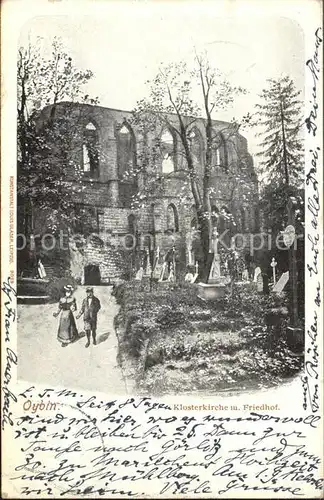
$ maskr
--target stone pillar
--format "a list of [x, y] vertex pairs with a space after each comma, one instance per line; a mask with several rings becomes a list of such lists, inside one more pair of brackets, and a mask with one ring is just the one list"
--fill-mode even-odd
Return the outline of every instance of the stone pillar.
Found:
[[162, 223], [161, 208], [156, 205], [152, 207], [153, 211], [153, 229], [155, 244], [155, 248], [160, 247], [161, 250], [162, 246]]
[[108, 183], [108, 192], [109, 202], [110, 206], [114, 207], [118, 207], [119, 203], [119, 184], [118, 180], [110, 180]]

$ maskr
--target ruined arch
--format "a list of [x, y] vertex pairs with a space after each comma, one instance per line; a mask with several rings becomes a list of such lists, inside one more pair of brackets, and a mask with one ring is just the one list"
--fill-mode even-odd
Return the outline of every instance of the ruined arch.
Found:
[[162, 160], [162, 173], [168, 174], [176, 170], [176, 139], [174, 133], [168, 128], [164, 128], [161, 133], [160, 139], [160, 143]]
[[174, 232], [179, 232], [179, 221], [178, 212], [176, 206], [172, 203], [170, 203], [167, 208], [167, 231]]
[[99, 145], [98, 128], [93, 120], [89, 120], [84, 126], [83, 130], [82, 149], [82, 169], [84, 175], [93, 178], [99, 178]]
[[134, 132], [132, 128], [125, 119], [120, 125], [116, 127], [117, 157], [117, 163], [119, 186], [119, 194], [120, 204], [124, 207], [129, 208], [133, 197], [137, 191], [136, 157], [136, 140]]
[[228, 154], [225, 137], [221, 132], [214, 132], [213, 143], [213, 164], [214, 168], [220, 168], [227, 172], [228, 169]]

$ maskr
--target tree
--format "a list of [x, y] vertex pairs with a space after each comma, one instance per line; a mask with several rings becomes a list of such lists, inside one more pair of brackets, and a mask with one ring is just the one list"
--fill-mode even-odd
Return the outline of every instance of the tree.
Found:
[[258, 156], [262, 158], [260, 165], [260, 172], [262, 176], [259, 207], [262, 214], [264, 229], [271, 229], [274, 240], [287, 224], [288, 220], [287, 211], [287, 205], [290, 195], [298, 200], [299, 206], [296, 218], [296, 230], [299, 234], [303, 234], [304, 214], [302, 180], [303, 164], [303, 144], [301, 134], [301, 128], [303, 124], [302, 113], [302, 103], [298, 100], [301, 91], [297, 91], [292, 80], [287, 76], [274, 80], [268, 80], [268, 87], [261, 92], [260, 101], [256, 106], [256, 112], [252, 119], [252, 125], [264, 127], [262, 131], [256, 135], [263, 138]]
[[256, 104], [256, 111], [252, 122], [254, 126], [263, 127], [263, 131], [256, 135], [263, 138], [258, 155], [263, 158], [260, 164], [260, 173], [266, 176], [268, 181], [283, 182], [287, 185], [299, 183], [303, 167], [302, 160], [302, 142], [300, 134], [301, 128], [303, 122], [301, 114], [301, 103], [298, 98], [301, 92], [296, 90], [295, 86], [291, 78], [287, 76], [274, 80], [272, 79], [268, 80], [268, 87], [261, 92], [260, 96], [260, 103]]
[[267, 229], [271, 229], [275, 236], [283, 230], [288, 223], [288, 217], [287, 206], [290, 197], [294, 197], [298, 201], [298, 206], [296, 216], [296, 232], [301, 235], [304, 231], [304, 189], [291, 185], [287, 185], [283, 183], [271, 182], [264, 186], [261, 192], [260, 204], [259, 205], [262, 212], [264, 225]]
[[[85, 107], [80, 107], [78, 119], [72, 113], [72, 107], [74, 103], [97, 104], [97, 99], [90, 99], [83, 89], [93, 76], [91, 70], [81, 70], [75, 67], [72, 59], [65, 50], [60, 39], [54, 38], [50, 57], [42, 56], [42, 41], [39, 37], [34, 44], [29, 43], [27, 47], [20, 47], [18, 51], [17, 72], [17, 131], [18, 173], [17, 190], [20, 203], [28, 207], [31, 214], [36, 207], [40, 211], [44, 208], [48, 214], [47, 225], [55, 230], [62, 224], [69, 224], [79, 216], [75, 209], [73, 193], [79, 193], [83, 190], [82, 174], [79, 163], [75, 161], [75, 142], [83, 116]], [[64, 116], [57, 116], [57, 104], [66, 100]], [[25, 234], [30, 231], [29, 223], [26, 219]]]
[[[193, 200], [197, 214], [198, 226], [205, 265], [210, 251], [212, 232], [212, 216], [210, 199], [214, 189], [211, 182], [212, 171], [217, 165], [217, 152], [224, 137], [236, 147], [235, 139], [238, 133], [239, 127], [238, 123], [234, 120], [229, 124], [225, 124], [221, 133], [215, 131], [212, 117], [214, 112], [228, 107], [233, 103], [235, 96], [245, 92], [243, 88], [232, 86], [220, 72], [211, 68], [207, 58], [196, 54], [195, 59], [194, 70], [190, 70], [185, 63], [172, 64], [165, 66], [161, 66], [157, 75], [149, 84], [149, 97], [138, 102], [133, 112], [134, 123], [141, 133], [142, 139], [138, 156], [138, 167], [136, 172], [129, 172], [128, 175], [137, 175], [141, 172], [144, 177], [145, 192], [140, 192], [137, 202], [142, 204], [149, 199], [153, 199], [165, 190], [168, 175], [162, 175], [156, 168], [158, 158], [161, 157], [161, 141], [157, 140], [151, 145], [148, 141], [148, 135], [158, 137], [160, 130], [164, 127], [179, 142], [177, 172], [182, 173], [184, 180], [183, 194], [185, 195], [188, 184], [191, 195], [188, 203], [192, 205]], [[203, 165], [197, 165], [194, 156], [191, 133], [194, 125], [203, 115], [204, 119], [205, 139], [203, 161]], [[237, 176], [236, 165], [227, 165], [228, 180], [232, 181]], [[193, 96], [197, 90], [200, 97], [201, 103], [197, 103]], [[239, 167], [244, 168], [244, 162], [242, 158]], [[170, 151], [170, 155], [174, 157], [174, 152]], [[231, 169], [233, 174], [231, 178]]]

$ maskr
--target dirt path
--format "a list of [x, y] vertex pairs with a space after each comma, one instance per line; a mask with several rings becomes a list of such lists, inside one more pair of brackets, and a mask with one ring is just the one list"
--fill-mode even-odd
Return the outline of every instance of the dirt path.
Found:
[[[52, 386], [85, 389], [115, 394], [126, 394], [127, 390], [121, 369], [117, 364], [117, 341], [113, 324], [114, 317], [118, 311], [118, 307], [111, 293], [111, 287], [97, 286], [94, 293], [101, 300], [101, 309], [98, 315], [97, 346], [91, 344], [89, 348], [85, 348], [86, 338], [83, 336], [77, 341], [63, 349], [57, 339], [58, 318], [53, 318], [53, 312], [57, 310], [57, 304], [29, 305], [18, 305], [18, 354], [19, 358], [18, 371], [18, 378], [34, 383], [48, 384]], [[75, 293], [78, 308], [80, 308], [82, 300], [85, 296], [85, 287], [79, 286]], [[76, 320], [79, 333], [84, 336], [83, 319]]]

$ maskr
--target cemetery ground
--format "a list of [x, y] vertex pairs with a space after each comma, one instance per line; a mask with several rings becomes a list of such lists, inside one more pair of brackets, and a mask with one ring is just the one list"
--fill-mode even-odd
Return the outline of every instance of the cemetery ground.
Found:
[[[134, 281], [121, 283], [115, 287], [114, 294], [120, 309], [115, 319], [115, 325], [119, 347], [119, 361], [127, 378], [134, 380], [134, 390], [139, 393], [160, 396], [164, 394], [216, 393], [220, 391], [243, 391], [277, 386], [298, 373], [302, 365], [302, 357], [291, 351], [286, 340], [286, 330], [289, 318], [284, 313], [286, 300], [284, 296], [258, 294], [253, 283], [235, 287], [233, 295], [207, 302], [197, 297], [197, 286], [190, 284], [171, 284], [148, 290], [153, 284], [148, 285], [145, 292], [140, 284]], [[269, 327], [269, 318], [276, 307], [275, 321]]]

